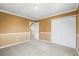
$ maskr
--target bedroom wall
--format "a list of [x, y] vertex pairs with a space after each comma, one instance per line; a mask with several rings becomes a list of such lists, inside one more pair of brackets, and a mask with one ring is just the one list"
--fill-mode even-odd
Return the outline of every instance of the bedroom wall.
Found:
[[0, 12], [0, 33], [10, 33], [23, 32], [29, 32], [29, 20], [28, 20], [24, 18], [19, 17], [9, 14], [2, 12]]
[[78, 13], [76, 17], [76, 21], [77, 33], [77, 48], [79, 52], [79, 9], [78, 7], [78, 12], [76, 13]]
[[51, 20], [49, 19], [43, 19], [39, 21], [39, 36], [40, 40], [44, 41], [51, 42]]
[[12, 44], [17, 43], [23, 41], [29, 40], [30, 38], [29, 24], [30, 21], [27, 19], [20, 17], [10, 14], [3, 12], [0, 11], [0, 47]]

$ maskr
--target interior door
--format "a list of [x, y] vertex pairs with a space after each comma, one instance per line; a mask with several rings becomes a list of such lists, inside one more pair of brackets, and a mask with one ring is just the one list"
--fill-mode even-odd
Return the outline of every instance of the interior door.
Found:
[[31, 31], [34, 38], [34, 39], [39, 40], [39, 23], [37, 22], [38, 23], [33, 23], [31, 27]]

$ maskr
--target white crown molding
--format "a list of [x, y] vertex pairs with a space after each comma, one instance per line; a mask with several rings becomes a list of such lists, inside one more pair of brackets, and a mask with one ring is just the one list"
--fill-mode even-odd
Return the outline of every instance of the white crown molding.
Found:
[[76, 10], [78, 9], [76, 7], [75, 9], [64, 12], [59, 13], [54, 15], [52, 15], [45, 17], [40, 18], [40, 19], [49, 18], [54, 16], [63, 14], [75, 11]]
[[[0, 10], [2, 12], [3, 12], [14, 15], [20, 17], [28, 19], [32, 21], [35, 21], [32, 19], [27, 18], [29, 17], [25, 17], [21, 15], [20, 15], [10, 12], [4, 10]], [[40, 18], [39, 21], [41, 19], [48, 18], [49, 17], [58, 15], [70, 12], [77, 10], [77, 8], [75, 8], [75, 9], [64, 12], [62, 12], [58, 14], [52, 15], [45, 17]], [[38, 20], [37, 19], [37, 21], [38, 21]]]
[[30, 35], [30, 32], [19, 32], [15, 33], [4, 33], [0, 34], [1, 35], [10, 35], [21, 34], [28, 34], [29, 33]]
[[15, 16], [25, 18], [31, 20], [27, 17], [23, 17], [25, 16], [20, 15], [10, 12], [4, 10], [0, 10], [0, 12], [4, 12]]

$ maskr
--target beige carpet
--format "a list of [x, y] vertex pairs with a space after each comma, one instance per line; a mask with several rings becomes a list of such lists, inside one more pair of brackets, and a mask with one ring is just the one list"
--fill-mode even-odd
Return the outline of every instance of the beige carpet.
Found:
[[37, 40], [31, 40], [31, 41], [24, 43], [23, 43], [19, 45], [14, 46], [1, 49], [0, 50], [0, 56], [77, 56], [78, 55], [76, 50], [71, 48], [62, 46], [60, 45], [54, 44], [50, 44], [45, 42], [41, 42]]

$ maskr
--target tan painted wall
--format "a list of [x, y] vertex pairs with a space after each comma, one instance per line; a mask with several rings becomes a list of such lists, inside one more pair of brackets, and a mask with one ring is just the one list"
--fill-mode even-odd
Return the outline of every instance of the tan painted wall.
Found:
[[79, 8], [77, 13], [78, 13], [77, 15], [76, 22], [77, 34], [77, 47], [79, 51], [79, 10]]
[[77, 24], [77, 34], [79, 34], [79, 9], [78, 11], [77, 14], [78, 12], [76, 20]]
[[51, 20], [49, 19], [44, 19], [46, 20], [41, 20], [39, 23], [39, 33], [40, 31], [39, 36], [40, 40], [44, 41], [51, 42]]
[[42, 32], [51, 32], [51, 20], [47, 19], [43, 20], [42, 19], [39, 23], [39, 31]]
[[30, 40], [30, 35], [29, 26], [30, 20], [20, 17], [10, 14], [2, 12], [0, 12], [0, 48], [6, 46], [16, 44], [20, 42], [22, 42]]
[[29, 20], [27, 19], [16, 16], [9, 14], [8, 13], [0, 12], [0, 33], [9, 33], [22, 32], [29, 32]]

